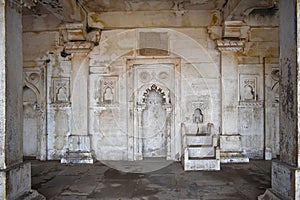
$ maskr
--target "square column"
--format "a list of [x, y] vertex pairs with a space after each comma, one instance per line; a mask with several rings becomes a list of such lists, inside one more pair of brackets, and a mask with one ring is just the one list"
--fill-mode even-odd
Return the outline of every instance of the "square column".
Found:
[[0, 199], [34, 199], [32, 198], [44, 199], [44, 197], [40, 195], [35, 191], [31, 191], [31, 166], [29, 162], [23, 163], [23, 139], [22, 135], [23, 127], [22, 88], [23, 84], [22, 33], [22, 8], [18, 1], [10, 0], [0, 0]]
[[300, 71], [299, 67], [300, 55], [300, 23], [299, 19], [300, 15], [300, 2], [293, 0], [287, 1], [280, 1], [279, 7], [280, 11], [280, 76], [280, 96], [279, 109], [280, 115], [279, 119], [280, 123], [280, 160], [272, 161], [272, 188], [267, 190], [265, 194], [260, 197], [260, 199], [291, 199], [300, 200], [300, 149], [299, 144], [300, 140], [299, 136], [300, 130], [299, 121], [300, 123], [300, 83], [299, 79]]
[[217, 41], [217, 46], [221, 53], [221, 73], [222, 113], [222, 135], [220, 135], [220, 139], [221, 163], [236, 163], [249, 162], [249, 158], [242, 155], [242, 149], [241, 136], [238, 130], [238, 95], [238, 63], [237, 59], [236, 52], [243, 50], [244, 43], [242, 40], [230, 39], [226, 39]]
[[65, 155], [61, 160], [61, 163], [93, 163], [94, 161], [91, 151], [90, 137], [88, 134], [88, 87], [89, 65], [88, 55], [89, 51], [93, 48], [93, 43], [85, 41], [81, 42], [68, 42], [65, 48], [66, 53], [70, 53], [72, 60], [72, 78], [71, 97], [72, 119], [72, 133], [68, 139], [68, 150]]

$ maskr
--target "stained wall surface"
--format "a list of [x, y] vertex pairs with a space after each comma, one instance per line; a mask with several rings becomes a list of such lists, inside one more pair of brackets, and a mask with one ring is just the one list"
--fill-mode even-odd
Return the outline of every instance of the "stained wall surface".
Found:
[[[134, 151], [136, 141], [132, 139], [138, 131], [139, 127], [147, 123], [147, 119], [142, 117], [145, 110], [143, 99], [149, 94], [145, 91], [153, 85], [164, 92], [161, 97], [168, 101], [160, 105], [167, 117], [151, 118], [152, 123], [159, 123], [171, 136], [170, 150], [166, 150], [172, 160], [180, 160], [182, 153], [182, 126], [189, 134], [208, 133], [207, 124], [212, 122], [214, 129], [214, 134], [228, 136], [239, 135], [240, 143], [235, 150], [250, 158], [266, 158], [270, 159], [279, 154], [278, 89], [278, 8], [263, 13], [255, 9], [245, 17], [244, 22], [229, 21], [224, 22], [222, 12], [210, 8], [198, 10], [183, 11], [176, 9], [160, 12], [153, 10], [143, 10], [137, 6], [131, 14], [119, 8], [113, 11], [107, 10], [101, 14], [92, 11], [87, 15], [88, 32], [83, 21], [65, 22], [50, 12], [46, 12], [41, 16], [30, 14], [23, 14], [23, 61], [24, 71], [29, 68], [45, 68], [44, 96], [39, 100], [45, 105], [44, 110], [47, 116], [46, 121], [40, 123], [40, 126], [46, 125], [45, 133], [47, 147], [36, 154], [46, 154], [48, 159], [62, 159], [71, 148], [92, 153], [97, 160], [131, 160], [140, 155]], [[228, 38], [232, 40], [238, 39], [243, 44], [241, 50], [235, 51], [229, 49], [221, 50], [217, 40], [224, 41]], [[87, 131], [75, 131], [78, 118], [87, 124]], [[78, 107], [78, 99], [83, 98], [81, 94], [87, 94], [87, 103]], [[195, 121], [195, 114], [197, 107], [202, 113], [202, 121]], [[231, 138], [220, 148], [229, 149]], [[83, 70], [81, 75], [73, 75], [75, 70]], [[224, 127], [230, 127], [228, 133]], [[78, 146], [72, 144], [77, 140]], [[230, 51], [230, 56], [226, 53], [220, 53]], [[78, 87], [85, 83], [86, 87]], [[78, 117], [80, 109], [84, 109]], [[82, 61], [78, 60], [79, 53]], [[159, 4], [155, 6], [169, 6]], [[75, 95], [77, 100], [73, 103]]]

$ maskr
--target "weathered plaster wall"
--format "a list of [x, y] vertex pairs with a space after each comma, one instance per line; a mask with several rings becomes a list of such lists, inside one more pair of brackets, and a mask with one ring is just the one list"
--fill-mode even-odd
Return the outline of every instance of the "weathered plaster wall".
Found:
[[[133, 12], [122, 11], [102, 13], [91, 13], [88, 18], [90, 27], [97, 28], [105, 28], [101, 31], [95, 30], [87, 34], [86, 38], [101, 38], [98, 44], [86, 58], [91, 60], [82, 67], [89, 67], [88, 81], [88, 103], [88, 117], [84, 117], [88, 126], [88, 134], [91, 134], [91, 144], [97, 159], [119, 159], [126, 160], [128, 156], [128, 120], [131, 114], [126, 107], [131, 107], [128, 98], [128, 76], [127, 59], [172, 58], [181, 58], [178, 84], [181, 92], [175, 94], [180, 106], [180, 117], [174, 126], [179, 127], [181, 123], [185, 123], [186, 133], [196, 133], [198, 128], [193, 121], [193, 114], [196, 107], [203, 109], [203, 123], [199, 125], [200, 132], [207, 132], [207, 123], [213, 123], [215, 132], [219, 133], [222, 125], [221, 116], [221, 72], [220, 53], [216, 48], [215, 40], [220, 39], [222, 30], [219, 12], [208, 10], [193, 10], [188, 12], [173, 10], [159, 14], [154, 11], [148, 11], [148, 15], [142, 16], [141, 11]], [[231, 123], [226, 123], [225, 119], [222, 124], [230, 127], [234, 123], [234, 134], [241, 133], [242, 151], [250, 157], [262, 158], [266, 146], [270, 148], [274, 157], [278, 151], [278, 147], [274, 143], [278, 142], [275, 130], [279, 127], [274, 114], [278, 115], [275, 99], [271, 100], [264, 105], [263, 101], [274, 96], [270, 80], [274, 62], [271, 68], [266, 60], [278, 59], [278, 11], [270, 12], [266, 15], [262, 15], [257, 11], [252, 13], [245, 19], [248, 24], [243, 24], [241, 28], [242, 37], [245, 41], [244, 51], [232, 54], [236, 65], [234, 78], [235, 82], [233, 87], [229, 86], [226, 95], [231, 98], [236, 111]], [[47, 100], [47, 141], [48, 159], [60, 159], [68, 149], [68, 137], [72, 134], [76, 134], [74, 129], [75, 125], [72, 116], [72, 94], [79, 91], [73, 89], [75, 75], [72, 77], [72, 57], [63, 51], [69, 35], [65, 33], [66, 25], [61, 24], [61, 20], [48, 13], [41, 16], [26, 16], [23, 21], [24, 26], [23, 43], [24, 65], [38, 67], [41, 61], [47, 62]], [[167, 49], [171, 54], [144, 56], [139, 54], [140, 40], [140, 32], [150, 32], [167, 33]], [[114, 96], [110, 106], [101, 104], [101, 80], [110, 80], [114, 85]], [[242, 82], [247, 79], [255, 80], [255, 94], [252, 99], [241, 99], [244, 94]], [[176, 153], [180, 154], [180, 140], [176, 140]], [[155, 26], [169, 27], [173, 28], [146, 28]], [[129, 22], [126, 17], [135, 19], [133, 24]], [[172, 15], [172, 19], [165, 17], [160, 15]], [[232, 74], [228, 70], [228, 78]], [[122, 13], [125, 17], [118, 18]], [[266, 105], [266, 112], [262, 109]], [[162, 39], [161, 43], [166, 41]], [[266, 137], [266, 143], [263, 142]]]
[[[253, 11], [246, 20], [251, 26], [248, 30], [244, 51], [238, 54], [239, 72], [239, 99], [240, 103], [239, 110], [239, 129], [242, 136], [242, 144], [243, 150], [249, 157], [270, 159], [277, 156], [279, 152], [279, 131], [278, 133], [279, 126], [278, 115], [279, 117], [278, 102], [278, 74], [273, 74], [278, 72], [279, 52], [279, 31], [278, 24], [279, 18], [278, 9], [274, 9], [269, 12], [263, 12], [258, 9]], [[243, 80], [251, 80], [255, 81], [255, 98], [251, 100], [243, 100], [242, 96], [244, 85]], [[264, 155], [265, 150], [268, 154]]]

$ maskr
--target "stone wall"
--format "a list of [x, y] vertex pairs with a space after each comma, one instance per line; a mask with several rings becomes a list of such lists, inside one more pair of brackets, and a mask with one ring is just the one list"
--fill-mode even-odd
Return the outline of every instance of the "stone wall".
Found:
[[[173, 96], [171, 100], [175, 107], [172, 114], [175, 118], [174, 127], [175, 132], [173, 137], [174, 147], [172, 158], [178, 160], [181, 153], [181, 136], [180, 129], [181, 123], [184, 123], [188, 133], [197, 133], [197, 124], [193, 123], [193, 116], [195, 109], [200, 108], [203, 113], [203, 121], [199, 126], [201, 133], [207, 133], [207, 123], [214, 123], [215, 127], [220, 127], [220, 89], [218, 59], [219, 53], [214, 48], [214, 42], [210, 40], [208, 35], [205, 29], [188, 28], [186, 29], [147, 29], [103, 31], [101, 36], [100, 45], [95, 48], [90, 54], [90, 118], [91, 122], [89, 131], [92, 136], [92, 145], [97, 159], [104, 160], [108, 159], [121, 160], [125, 160], [131, 156], [126, 153], [130, 145], [129, 136], [132, 124], [129, 123], [134, 108], [128, 112], [128, 108], [135, 101], [130, 99], [140, 97], [134, 97], [136, 90], [139, 90], [139, 86], [134, 84], [130, 86], [131, 77], [130, 73], [134, 73], [127, 64], [128, 60], [133, 61], [138, 60], [138, 65], [143, 65], [155, 71], [149, 72], [149, 80], [154, 78], [150, 75], [156, 72], [159, 73], [166, 62], [172, 63], [172, 59], [179, 60], [180, 67], [176, 67], [175, 73], [172, 78], [177, 77], [174, 83], [176, 88], [168, 87]], [[140, 49], [141, 41], [139, 37], [143, 33], [149, 33], [150, 37], [155, 37], [155, 34], [162, 35], [166, 38], [159, 41], [154, 38], [147, 38], [157, 43], [166, 42], [167, 54], [160, 55], [162, 49], [152, 50], [159, 55], [147, 56], [140, 55], [141, 47]], [[113, 95], [111, 102], [107, 102], [103, 101], [103, 94], [106, 88], [106, 82], [111, 84]], [[167, 73], [160, 76], [167, 76], [170, 74]], [[166, 84], [163, 80], [160, 84]]]
[[[23, 22], [24, 29], [23, 38], [24, 46], [23, 50], [25, 67], [39, 68], [45, 65], [46, 82], [45, 86], [46, 98], [42, 101], [46, 103], [47, 123], [47, 146], [46, 153], [48, 159], [61, 159], [70, 148], [70, 136], [76, 134], [76, 120], [80, 119], [76, 114], [80, 109], [73, 100], [80, 100], [80, 92], [88, 92], [88, 104], [80, 107], [87, 107], [89, 113], [82, 118], [88, 126], [87, 134], [91, 136], [91, 143], [87, 142], [86, 147], [90, 146], [97, 160], [130, 160], [133, 146], [130, 134], [134, 133], [137, 106], [134, 97], [140, 98], [134, 93], [139, 91], [135, 82], [134, 69], [136, 65], [149, 65], [152, 69], [156, 65], [167, 64], [174, 67], [174, 88], [169, 88], [172, 108], [171, 135], [173, 134], [172, 159], [179, 160], [181, 153], [181, 138], [180, 127], [184, 125], [186, 133], [207, 133], [207, 123], [214, 123], [214, 133], [218, 134], [223, 133], [240, 134], [241, 151], [249, 157], [258, 158], [263, 158], [265, 152], [269, 152], [269, 157], [275, 157], [278, 153], [278, 122], [277, 81], [276, 77], [278, 60], [278, 12], [273, 10], [264, 14], [254, 9], [245, 19], [245, 23], [227, 22], [222, 25], [220, 13], [213, 11], [190, 12], [180, 19], [191, 21], [196, 15], [207, 16], [196, 22], [190, 23], [180, 20], [178, 15], [174, 22], [177, 28], [152, 28], [148, 18], [141, 17], [134, 22], [140, 26], [132, 24], [129, 27], [105, 16], [101, 16], [110, 23], [104, 24], [113, 30], [99, 30], [104, 25], [97, 23], [98, 13], [93, 18], [93, 13], [88, 16], [90, 26], [95, 29], [87, 31], [80, 29], [80, 34], [76, 35], [78, 24], [61, 25], [61, 20], [46, 13], [43, 18], [35, 16], [25, 16]], [[221, 72], [224, 61], [216, 47], [216, 40], [221, 39], [224, 26], [229, 27], [223, 36], [228, 36], [238, 29], [240, 39], [244, 45], [241, 52], [230, 53], [228, 60], [228, 65], [237, 65], [232, 68], [236, 76], [232, 78], [233, 73], [225, 69]], [[91, 52], [81, 56], [84, 61], [77, 67], [88, 70], [88, 74], [83, 79], [74, 75], [74, 54], [69, 51], [76, 40], [81, 41], [85, 40], [93, 42], [95, 46]], [[196, 123], [194, 117], [198, 107], [202, 113], [201, 123]], [[226, 72], [228, 76], [228, 85], [225, 92], [221, 77]], [[88, 91], [78, 91], [81, 79], [87, 84]], [[166, 20], [157, 21], [162, 27], [166, 26]], [[234, 106], [234, 113], [225, 113], [230, 107]], [[227, 97], [231, 100], [222, 108]], [[129, 62], [138, 63], [131, 66]], [[72, 99], [75, 93], [77, 99]], [[80, 45], [76, 52], [80, 52]]]

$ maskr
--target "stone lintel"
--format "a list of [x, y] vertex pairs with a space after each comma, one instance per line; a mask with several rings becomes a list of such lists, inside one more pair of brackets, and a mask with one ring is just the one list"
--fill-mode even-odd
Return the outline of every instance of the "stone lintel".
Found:
[[217, 47], [219, 51], [227, 51], [240, 52], [244, 50], [245, 41], [237, 38], [238, 39], [231, 39], [231, 38], [229, 39], [217, 40]]

